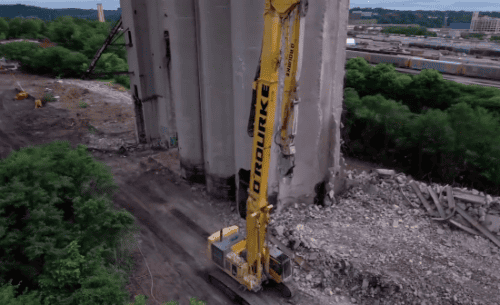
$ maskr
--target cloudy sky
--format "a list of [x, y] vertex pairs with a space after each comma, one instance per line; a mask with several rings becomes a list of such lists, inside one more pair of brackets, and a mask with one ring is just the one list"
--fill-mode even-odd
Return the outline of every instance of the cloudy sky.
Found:
[[[454, 10], [458, 11], [462, 10], [467, 11], [500, 11], [500, 1], [496, 0], [483, 1], [479, 0], [462, 1], [448, 0], [350, 0], [350, 8], [360, 7], [363, 8], [375, 8], [379, 7], [388, 9], [399, 10]], [[42, 0], [18, 0], [12, 1], [4, 0], [0, 0], [0, 4], [24, 4], [47, 8], [71, 8], [96, 9], [98, 3], [102, 3], [105, 10], [116, 10], [120, 5], [120, 0]]]

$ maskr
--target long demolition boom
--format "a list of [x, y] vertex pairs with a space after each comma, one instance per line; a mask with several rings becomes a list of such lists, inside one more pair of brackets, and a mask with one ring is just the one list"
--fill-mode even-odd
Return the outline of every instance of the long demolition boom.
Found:
[[[296, 82], [300, 26], [300, 15], [305, 14], [303, 5], [300, 12], [300, 0], [285, 0], [277, 1], [267, 0], [265, 5], [264, 22], [264, 31], [259, 72], [259, 76], [253, 83], [254, 92], [251, 113], [255, 116], [253, 127], [253, 149], [249, 190], [249, 196], [247, 202], [247, 239], [246, 244], [247, 254], [247, 263], [250, 268], [249, 273], [254, 274], [259, 281], [262, 276], [262, 266], [269, 274], [269, 248], [265, 243], [272, 205], [268, 204], [267, 195], [270, 155], [270, 151], [273, 138], [273, 130], [278, 90], [278, 71], [281, 59], [280, 59], [282, 27], [286, 32], [285, 82], [282, 101], [280, 145], [284, 156], [288, 159], [294, 155], [293, 138], [295, 132], [294, 115], [297, 101], [296, 92]], [[295, 11], [295, 16], [291, 40], [289, 33], [290, 15]], [[293, 163], [289, 169], [293, 169]]]
[[[285, 285], [291, 280], [293, 271], [292, 263], [289, 256], [276, 248], [270, 249], [267, 231], [270, 219], [270, 212], [273, 206], [269, 204], [267, 196], [272, 141], [276, 141], [273, 131], [279, 84], [279, 69], [281, 64], [285, 73], [280, 122], [279, 143], [277, 143], [281, 149], [280, 168], [283, 176], [292, 177], [295, 150], [293, 144], [293, 139], [296, 131], [297, 107], [298, 99], [296, 94], [300, 63], [301, 32], [303, 32], [301, 18], [305, 16], [307, 9], [307, 0], [266, 0], [264, 11], [264, 32], [258, 69], [253, 84], [253, 93], [248, 132], [253, 138], [253, 146], [248, 195], [246, 206], [246, 236], [239, 232], [238, 226], [231, 226], [214, 233], [208, 239], [208, 255], [223, 273], [211, 272], [210, 281], [220, 287], [226, 287], [233, 291], [232, 282], [225, 279], [225, 274], [231, 277], [248, 290], [255, 292], [262, 289], [262, 281], [272, 280], [282, 285], [282, 292], [285, 297], [290, 297], [294, 291]], [[283, 31], [285, 35], [285, 59], [281, 62], [281, 42]]]

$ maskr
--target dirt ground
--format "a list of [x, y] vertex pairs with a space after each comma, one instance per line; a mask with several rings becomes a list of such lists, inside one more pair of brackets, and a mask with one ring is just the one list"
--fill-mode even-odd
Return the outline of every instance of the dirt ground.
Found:
[[[227, 297], [207, 283], [206, 272], [213, 267], [204, 254], [208, 235], [218, 230], [224, 225], [239, 222], [231, 202], [216, 201], [208, 198], [203, 185], [191, 185], [179, 178], [180, 168], [176, 150], [158, 151], [135, 143], [134, 114], [131, 95], [120, 86], [110, 86], [98, 81], [66, 80], [59, 81], [47, 77], [31, 75], [16, 71], [0, 71], [0, 158], [6, 158], [11, 151], [30, 145], [37, 145], [59, 139], [70, 141], [73, 147], [79, 144], [98, 146], [99, 140], [122, 143], [126, 150], [122, 153], [102, 149], [90, 150], [95, 158], [109, 165], [120, 189], [114, 200], [116, 208], [125, 208], [135, 216], [141, 229], [136, 245], [130, 245], [137, 265], [127, 287], [131, 295], [131, 302], [135, 295], [142, 294], [149, 296], [148, 304], [157, 304], [172, 300], [179, 300], [181, 305], [188, 304], [188, 299], [193, 296], [212, 304], [232, 304]], [[337, 303], [316, 299], [300, 292], [293, 300], [296, 304], [350, 304], [341, 302]], [[269, 288], [261, 294], [262, 304], [286, 304], [273, 289]], [[46, 91], [60, 97], [57, 102], [47, 103], [43, 108], [35, 109], [35, 99], [40, 99]], [[21, 88], [30, 94], [28, 98], [20, 101], [14, 100], [17, 88]], [[89, 104], [85, 109], [78, 106], [83, 102]], [[152, 281], [148, 267], [153, 277]]]
[[[5, 158], [11, 151], [25, 146], [45, 143], [58, 139], [69, 140], [73, 146], [84, 144], [94, 147], [105, 143], [120, 143], [126, 149], [120, 153], [103, 149], [90, 150], [94, 157], [109, 166], [120, 188], [114, 199], [115, 206], [131, 211], [141, 229], [135, 242], [128, 245], [137, 264], [127, 286], [132, 302], [134, 295], [143, 294], [149, 297], [147, 304], [158, 304], [171, 300], [177, 300], [184, 305], [192, 295], [211, 304], [231, 304], [227, 297], [206, 282], [206, 271], [214, 267], [205, 256], [206, 237], [224, 226], [235, 224], [243, 226], [243, 220], [236, 215], [234, 204], [208, 198], [204, 186], [190, 184], [181, 179], [177, 151], [154, 150], [135, 143], [134, 114], [132, 100], [128, 92], [117, 86], [109, 86], [97, 81], [65, 80], [61, 82], [45, 77], [8, 72], [0, 74], [0, 158]], [[330, 287], [310, 285], [317, 278], [321, 279], [322, 265], [314, 258], [309, 259], [314, 271], [309, 274], [298, 268], [293, 272], [301, 290], [293, 300], [283, 300], [271, 287], [260, 293], [261, 304], [334, 305], [363, 304], [500, 304], [499, 254], [489, 250], [488, 241], [471, 237], [466, 233], [439, 226], [414, 209], [404, 208], [404, 202], [399, 203], [400, 209], [393, 209], [386, 199], [353, 199], [347, 195], [334, 207], [320, 211], [321, 217], [291, 208], [275, 220], [288, 228], [302, 224], [323, 246], [323, 252], [338, 253], [359, 274], [371, 275], [386, 272], [399, 281], [400, 291], [383, 293], [383, 301], [376, 301], [357, 294], [355, 284], [347, 275]], [[50, 103], [36, 110], [34, 100], [42, 96], [47, 87], [59, 98], [57, 102]], [[440, 291], [461, 297], [456, 301], [432, 303], [424, 301], [426, 295], [439, 295]], [[419, 230], [390, 227], [385, 221], [399, 216], [406, 222], [419, 225]], [[347, 158], [346, 170], [372, 170], [377, 165]], [[17, 80], [32, 97], [21, 101], [13, 101]], [[414, 287], [422, 296], [422, 301], [400, 297], [402, 292]], [[298, 249], [308, 260], [316, 250]], [[466, 299], [457, 293], [457, 289], [471, 296]], [[89, 105], [85, 108], [78, 107], [82, 101]]]

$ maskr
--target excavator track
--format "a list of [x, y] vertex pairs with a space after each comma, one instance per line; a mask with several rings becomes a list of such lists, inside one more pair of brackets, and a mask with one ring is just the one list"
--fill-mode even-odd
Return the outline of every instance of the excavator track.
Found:
[[292, 298], [293, 298], [296, 293], [296, 289], [293, 288], [288, 285], [286, 285], [282, 283], [278, 283], [276, 286], [277, 289], [283, 297], [287, 299]]
[[209, 271], [208, 278], [210, 283], [222, 292], [236, 304], [247, 305], [256, 305], [267, 304], [263, 300], [262, 296], [258, 295], [258, 293], [252, 292], [245, 289], [241, 289], [239, 283], [232, 278], [228, 275], [219, 269], [214, 269]]

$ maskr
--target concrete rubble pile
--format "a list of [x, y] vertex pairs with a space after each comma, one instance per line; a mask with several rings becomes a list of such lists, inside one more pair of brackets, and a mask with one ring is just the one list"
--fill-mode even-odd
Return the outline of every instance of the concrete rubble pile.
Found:
[[[405, 197], [406, 203], [415, 208], [424, 207], [434, 220], [446, 221], [467, 232], [477, 235], [493, 236], [492, 241], [500, 247], [499, 238], [493, 235], [500, 236], [500, 197], [494, 197], [475, 190], [468, 190], [464, 188], [453, 188], [436, 184], [429, 185], [409, 179], [403, 174], [396, 175], [393, 170], [379, 169], [368, 175], [365, 171], [353, 178], [352, 170], [347, 172], [346, 189], [358, 187], [365, 193], [372, 195], [384, 193], [390, 189], [398, 191]], [[271, 220], [271, 225], [274, 229], [273, 233], [284, 237], [281, 241], [290, 246], [295, 250], [300, 246], [310, 248], [311, 242], [301, 239], [299, 232], [300, 228], [286, 231], [282, 218], [290, 219], [294, 215], [290, 211]], [[324, 212], [331, 212], [333, 207], [324, 209], [317, 205], [308, 207], [304, 204], [295, 203], [293, 207], [297, 210], [304, 209], [306, 214], [312, 218], [322, 218], [326, 217]], [[433, 202], [435, 206], [431, 206], [429, 202]], [[453, 196], [448, 196], [448, 191]]]
[[0, 59], [0, 71], [14, 71], [18, 70], [19, 66], [20, 65], [18, 61], [8, 60], [3, 57], [1, 58]]
[[[500, 249], [500, 197], [494, 197], [475, 190], [470, 190], [432, 184], [415, 181], [403, 174], [397, 174], [392, 170], [378, 169], [368, 173], [364, 172], [357, 174], [352, 171], [346, 171], [346, 178], [344, 195], [340, 194], [344, 204], [348, 205], [349, 200], [365, 201], [373, 196], [382, 197], [387, 203], [393, 203], [394, 193], [403, 201], [397, 201], [399, 205], [404, 205], [407, 211], [428, 217], [438, 222], [446, 222], [458, 229], [471, 234], [482, 236], [491, 241]], [[295, 274], [295, 280], [301, 288], [311, 292], [315, 290], [328, 295], [337, 295], [335, 289], [336, 285], [332, 284], [332, 271], [349, 279], [365, 275], [355, 274], [357, 271], [345, 258], [327, 250], [329, 241], [312, 238], [313, 233], [308, 224], [325, 219], [343, 207], [336, 204], [341, 201], [336, 200], [332, 206], [320, 206], [316, 205], [308, 206], [304, 203], [296, 203], [282, 213], [272, 217], [269, 229], [271, 241], [275, 240], [293, 250], [291, 254], [294, 259], [303, 268], [297, 268]], [[377, 295], [386, 283], [377, 285], [371, 283], [379, 279], [368, 276], [360, 284], [354, 287], [366, 295]], [[437, 234], [444, 234], [443, 230], [437, 229]], [[391, 290], [397, 286], [392, 284]], [[403, 214], [401, 210], [397, 213]]]

